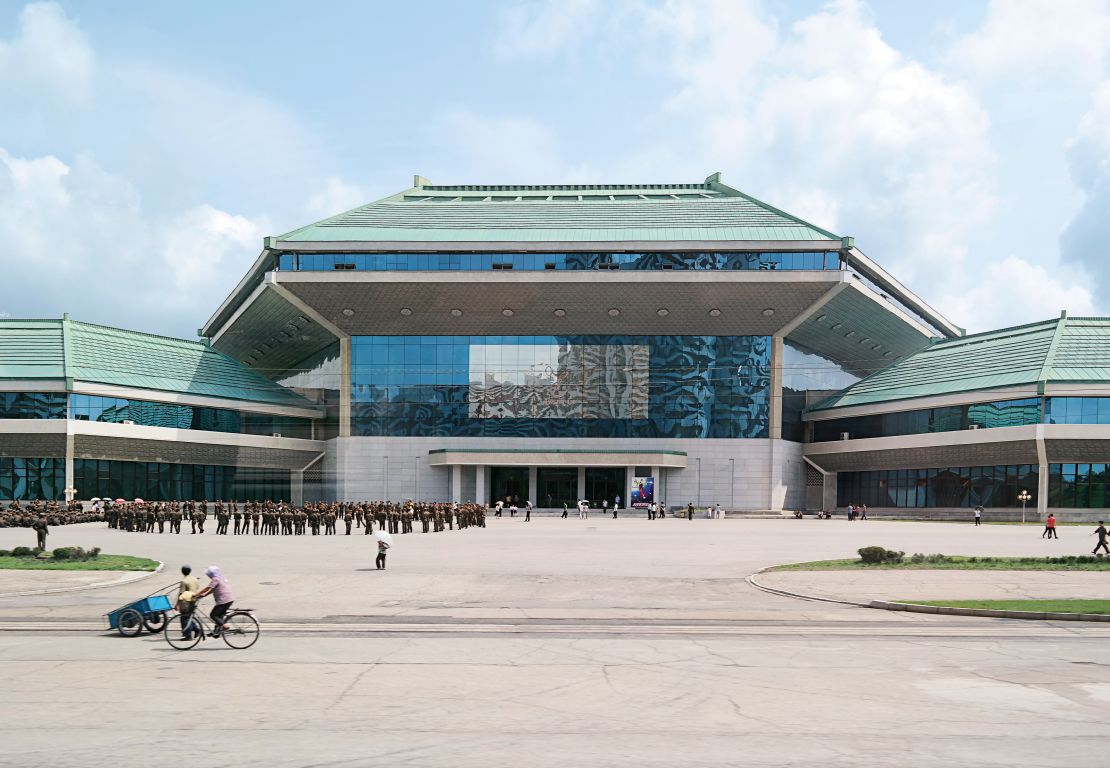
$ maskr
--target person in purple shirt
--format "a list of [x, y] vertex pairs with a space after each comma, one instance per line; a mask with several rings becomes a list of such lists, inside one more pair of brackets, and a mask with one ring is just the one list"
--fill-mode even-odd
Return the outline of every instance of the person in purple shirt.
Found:
[[227, 628], [223, 621], [234, 600], [230, 586], [228, 582], [221, 572], [218, 566], [212, 565], [204, 573], [211, 580], [196, 596], [197, 601], [212, 593], [216, 604], [209, 616], [217, 626], [214, 636], [223, 630]]

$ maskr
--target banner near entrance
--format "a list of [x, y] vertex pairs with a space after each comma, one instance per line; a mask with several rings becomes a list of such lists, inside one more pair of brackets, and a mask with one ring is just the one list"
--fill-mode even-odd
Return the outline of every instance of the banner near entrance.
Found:
[[634, 508], [645, 508], [651, 504], [654, 500], [654, 477], [649, 476], [647, 477], [635, 477], [633, 481], [631, 497], [631, 506]]

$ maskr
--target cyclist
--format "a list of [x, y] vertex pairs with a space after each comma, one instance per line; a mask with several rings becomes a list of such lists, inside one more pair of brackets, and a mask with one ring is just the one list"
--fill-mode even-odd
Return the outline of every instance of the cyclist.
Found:
[[180, 614], [180, 620], [183, 639], [188, 639], [197, 629], [189, 627], [196, 604], [196, 594], [199, 589], [199, 582], [191, 573], [191, 568], [188, 564], [181, 567], [182, 578], [179, 584], [179, 591], [176, 608]]
[[217, 566], [213, 565], [206, 569], [205, 574], [211, 581], [200, 591], [196, 593], [196, 600], [198, 601], [209, 594], [213, 594], [216, 604], [209, 615], [216, 627], [212, 637], [218, 636], [219, 632], [227, 628], [223, 621], [234, 601], [230, 585]]

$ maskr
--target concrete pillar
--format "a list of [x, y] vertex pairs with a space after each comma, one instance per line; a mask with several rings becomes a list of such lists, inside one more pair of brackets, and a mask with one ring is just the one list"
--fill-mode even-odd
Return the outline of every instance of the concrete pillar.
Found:
[[660, 505], [664, 504], [663, 486], [662, 469], [656, 465], [651, 468], [652, 477], [654, 478], [654, 500]]
[[290, 470], [290, 503], [297, 506], [301, 506], [304, 502], [303, 495], [303, 471], [299, 470]]
[[528, 501], [532, 502], [533, 506], [539, 506], [538, 493], [538, 482], [537, 478], [538, 472], [538, 468], [531, 465], [528, 469]]
[[350, 337], [346, 336], [339, 339], [340, 361], [340, 380], [339, 384], [340, 396], [338, 433], [339, 437], [349, 437], [351, 422], [351, 370], [352, 346]]
[[489, 501], [486, 467], [478, 464], [475, 468], [475, 502], [484, 505], [488, 505]]
[[633, 481], [636, 474], [636, 466], [630, 466], [626, 468], [626, 475], [625, 490], [622, 496], [622, 506], [625, 508], [631, 508]]
[[452, 503], [462, 503], [462, 466], [457, 464], [451, 467], [450, 494]]
[[1048, 514], [1049, 480], [1049, 467], [1047, 463], [1042, 463], [1039, 465], [1038, 478], [1038, 485], [1036, 491], [1036, 505], [1037, 513], [1041, 520], [1046, 519]]
[[782, 396], [784, 347], [782, 335], [772, 336], [770, 361], [771, 365], [771, 374], [769, 398], [769, 436], [772, 440], [781, 438], [782, 414]]
[[577, 500], [581, 500], [585, 498], [586, 494], [586, 467], [578, 467], [577, 488]]
[[[67, 432], [64, 464], [65, 470], [65, 482], [64, 489], [75, 488], [74, 455], [74, 434]], [[75, 494], [74, 498], [77, 498]]]

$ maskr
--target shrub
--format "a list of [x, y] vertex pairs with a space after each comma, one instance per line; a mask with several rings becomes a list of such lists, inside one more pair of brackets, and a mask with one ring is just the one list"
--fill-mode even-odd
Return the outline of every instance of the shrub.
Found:
[[71, 560], [72, 548], [66, 547], [61, 547], [53, 550], [53, 558], [56, 560]]
[[[81, 561], [89, 559], [94, 556], [81, 547], [62, 547], [53, 550], [53, 559], [58, 560]], [[99, 548], [96, 552], [99, 553]]]
[[926, 562], [935, 564], [939, 563], [943, 563], [948, 561], [948, 557], [942, 554], [937, 553], [935, 554], [931, 554], [926, 557]]
[[11, 552], [8, 550], [0, 550], [0, 557], [6, 557], [11, 556]]
[[870, 546], [859, 549], [858, 553], [862, 561], [866, 564], [899, 563], [903, 561], [905, 553], [901, 551], [886, 550], [885, 548], [876, 546]]
[[915, 553], [910, 557], [909, 561], [914, 564], [919, 564], [927, 561], [927, 557], [921, 553]]
[[97, 559], [102, 549], [98, 547], [93, 547], [88, 553], [88, 559]]
[[17, 557], [29, 557], [34, 555], [34, 551], [29, 547], [24, 546], [20, 546], [15, 548], [11, 551], [11, 555]]

